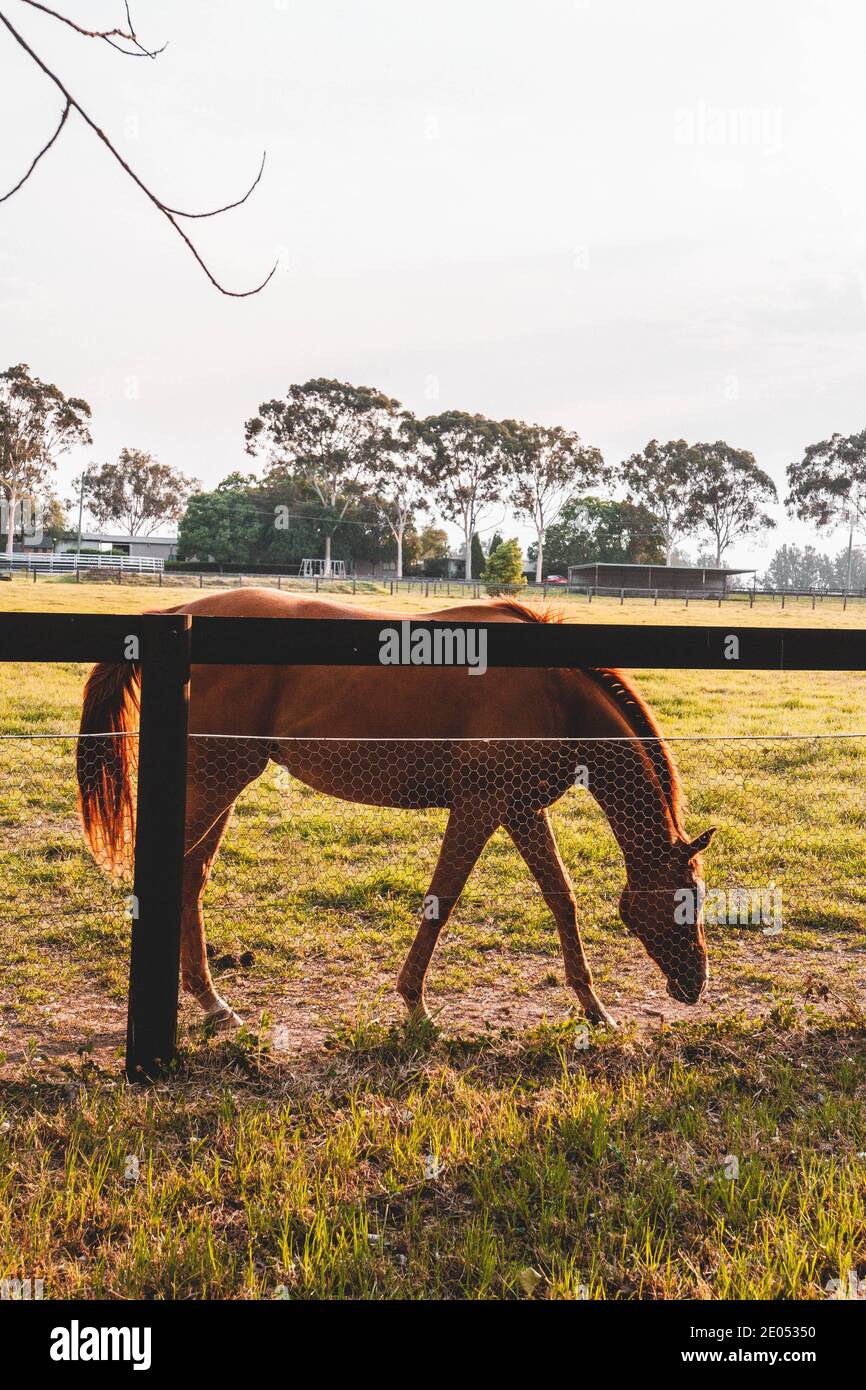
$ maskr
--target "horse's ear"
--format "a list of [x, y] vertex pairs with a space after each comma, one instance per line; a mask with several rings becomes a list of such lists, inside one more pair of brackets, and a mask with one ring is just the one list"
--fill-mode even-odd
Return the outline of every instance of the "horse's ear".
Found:
[[715, 835], [717, 827], [711, 827], [700, 834], [691, 842], [685, 846], [687, 857], [690, 859], [707, 848]]

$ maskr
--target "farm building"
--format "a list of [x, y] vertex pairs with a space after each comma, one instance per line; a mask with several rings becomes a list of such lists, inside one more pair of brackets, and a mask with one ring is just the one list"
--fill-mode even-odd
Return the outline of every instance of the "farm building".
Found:
[[573, 587], [601, 590], [655, 592], [693, 597], [717, 597], [726, 593], [732, 576], [753, 575], [756, 571], [749, 569], [740, 569], [597, 562], [592, 562], [568, 567], [568, 584]]
[[[134, 558], [143, 558], [167, 560], [176, 558], [178, 540], [176, 536], [138, 535], [119, 533], [85, 532], [82, 536], [82, 547], [86, 549], [124, 554]], [[77, 541], [69, 540], [58, 545], [58, 551], [76, 551]]]

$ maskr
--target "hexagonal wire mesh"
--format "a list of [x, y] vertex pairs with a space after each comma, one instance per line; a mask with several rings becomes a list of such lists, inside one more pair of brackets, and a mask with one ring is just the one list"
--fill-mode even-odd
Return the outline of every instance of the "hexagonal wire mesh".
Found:
[[[689, 803], [676, 795], [677, 779], [659, 741], [634, 739], [279, 739], [198, 735], [190, 737], [187, 821], [188, 908], [203, 894], [209, 933], [222, 945], [272, 942], [300, 972], [313, 956], [356, 958], [367, 948], [397, 971], [411, 941], [399, 982], [408, 1004], [421, 1001], [425, 971], [440, 933], [460, 900], [447, 934], [471, 971], [490, 952], [549, 966], [559, 934], [567, 979], [591, 1014], [594, 998], [586, 961], [622, 994], [646, 994], [651, 957], [675, 999], [693, 1003], [704, 988], [707, 957], [729, 1007], [740, 1008], [752, 992], [796, 986], [818, 996], [861, 985], [866, 935], [866, 891], [859, 873], [866, 808], [866, 742], [861, 735], [668, 739]], [[96, 872], [86, 856], [75, 812], [75, 759], [85, 779], [101, 766], [95, 739], [5, 737], [0, 743], [2, 946], [7, 958], [39, 946], [81, 954], [85, 970], [99, 949], [124, 954], [128, 883], [114, 884]], [[134, 798], [135, 736], [124, 737]], [[718, 827], [715, 840], [702, 857], [696, 848], [708, 826]]]
[[[97, 773], [96, 741], [58, 734], [0, 735], [0, 740], [0, 1031], [0, 1047], [5, 1050], [18, 1025], [20, 1037], [43, 1037], [42, 1019], [53, 1029], [61, 1013], [68, 1017], [83, 1009], [84, 999], [122, 998], [128, 974], [131, 882], [99, 871], [85, 844], [77, 808], [76, 760]], [[117, 755], [122, 742], [134, 756], [138, 736], [113, 736], [109, 746]], [[83, 1040], [80, 1028], [74, 1029], [76, 1045]]]
[[[192, 854], [206, 860], [216, 852], [237, 793], [244, 789], [226, 849], [236, 858], [210, 911], [222, 939], [233, 936], [231, 878], [258, 855], [278, 913], [287, 915], [303, 940], [307, 917], [326, 917], [336, 946], [354, 931], [393, 922], [404, 935], [418, 929], [400, 980], [407, 1000], [418, 999], [432, 949], [456, 905], [463, 936], [480, 931], [486, 948], [548, 953], [555, 948], [554, 919], [569, 981], [580, 993], [587, 974], [581, 933], [591, 939], [611, 977], [634, 955], [625, 928], [660, 969], [674, 998], [691, 1003], [701, 994], [706, 974], [705, 934], [731, 985], [763, 975], [787, 984], [794, 958], [803, 985], [829, 965], [837, 987], [845, 971], [855, 977], [864, 944], [866, 891], [855, 871], [863, 836], [866, 741], [860, 737], [688, 738], [667, 741], [680, 771], [658, 741], [645, 739], [263, 740], [198, 736], [190, 739], [190, 786], [196, 788], [187, 813]], [[704, 857], [700, 852], [708, 826], [719, 832]], [[321, 928], [310, 936], [310, 949], [327, 948]]]

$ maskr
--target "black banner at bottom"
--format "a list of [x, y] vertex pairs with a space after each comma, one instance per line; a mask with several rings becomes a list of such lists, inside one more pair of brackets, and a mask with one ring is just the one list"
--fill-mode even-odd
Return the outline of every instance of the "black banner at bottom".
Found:
[[[274, 1300], [270, 1302], [64, 1302], [4, 1300], [0, 1305], [0, 1334], [21, 1372], [59, 1380], [98, 1378], [101, 1370], [142, 1375], [189, 1372], [211, 1378], [290, 1366], [314, 1357], [331, 1376], [341, 1351], [347, 1369], [392, 1364], [394, 1332], [410, 1338], [414, 1331], [440, 1336], [452, 1317], [463, 1336], [458, 1359], [463, 1374], [474, 1343], [488, 1365], [491, 1355], [517, 1349], [538, 1360], [538, 1370], [551, 1369], [551, 1354], [574, 1357], [575, 1375], [589, 1355], [615, 1377], [631, 1372], [665, 1374], [677, 1367], [700, 1378], [706, 1370], [756, 1366], [774, 1374], [806, 1368], [825, 1377], [857, 1361], [862, 1346], [866, 1300], [841, 1288], [824, 1301], [759, 1303], [580, 1302], [553, 1307], [466, 1303], [449, 1306], [348, 1304]], [[526, 1344], [521, 1337], [541, 1333], [554, 1341]], [[447, 1368], [447, 1351], [438, 1358], [440, 1373]], [[496, 1328], [504, 1307], [509, 1323]], [[320, 1341], [322, 1326], [327, 1326], [328, 1341]]]

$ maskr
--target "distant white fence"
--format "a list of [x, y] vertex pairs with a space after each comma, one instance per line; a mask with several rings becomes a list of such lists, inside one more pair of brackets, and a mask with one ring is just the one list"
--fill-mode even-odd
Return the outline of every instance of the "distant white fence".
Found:
[[[69, 573], [86, 570], [98, 570], [140, 573], [159, 573], [164, 571], [164, 560], [160, 558], [104, 554], [80, 554], [72, 552], [31, 552], [13, 554], [11, 561], [11, 570], [36, 571], [47, 573]], [[10, 558], [0, 554], [0, 571], [10, 569]]]

